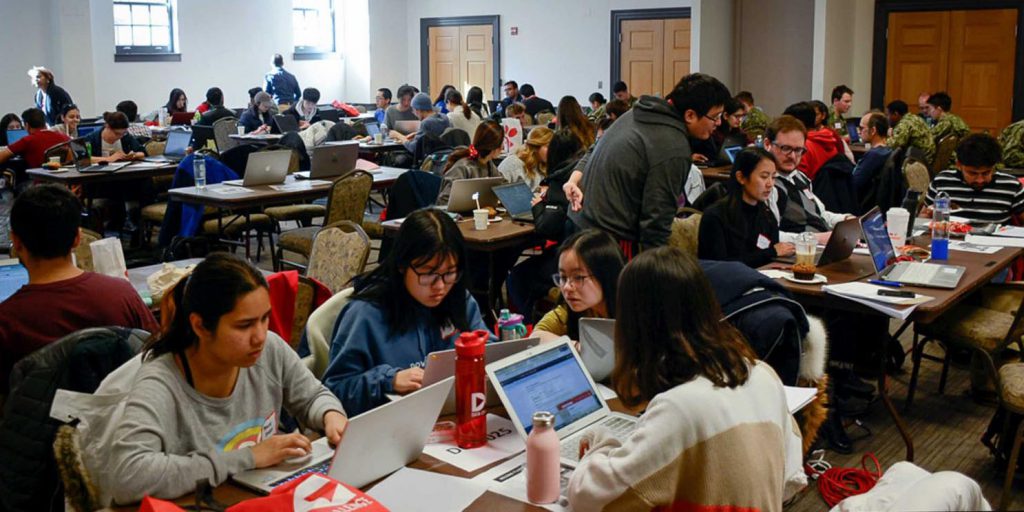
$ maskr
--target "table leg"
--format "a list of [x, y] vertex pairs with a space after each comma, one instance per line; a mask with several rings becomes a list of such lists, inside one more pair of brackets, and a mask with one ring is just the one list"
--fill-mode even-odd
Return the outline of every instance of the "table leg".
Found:
[[906, 448], [906, 460], [913, 463], [914, 455], [914, 450], [913, 441], [908, 431], [906, 424], [889, 397], [887, 390], [887, 378], [888, 350], [887, 343], [892, 342], [898, 342], [899, 337], [912, 322], [907, 319], [901, 326], [889, 339], [884, 340], [886, 344], [881, 347], [880, 352], [880, 361], [879, 376], [877, 385], [880, 398], [894, 421], [899, 433], [903, 440]]

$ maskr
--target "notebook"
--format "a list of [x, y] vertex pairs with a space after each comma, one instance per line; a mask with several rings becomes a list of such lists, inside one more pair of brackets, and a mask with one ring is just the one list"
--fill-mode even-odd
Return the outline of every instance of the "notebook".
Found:
[[575, 467], [579, 460], [579, 442], [583, 433], [592, 426], [601, 425], [622, 441], [636, 428], [637, 418], [610, 410], [575, 350], [571, 348], [569, 338], [563, 337], [556, 342], [544, 344], [487, 365], [487, 373], [519, 434], [525, 441], [532, 428], [533, 412], [546, 411], [555, 415], [555, 429], [561, 444], [561, 457], [563, 464]]

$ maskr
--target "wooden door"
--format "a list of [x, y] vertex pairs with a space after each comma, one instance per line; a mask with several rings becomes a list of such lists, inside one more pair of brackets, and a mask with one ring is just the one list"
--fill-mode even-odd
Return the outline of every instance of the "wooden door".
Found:
[[[467, 25], [459, 27], [460, 55], [460, 81], [450, 82], [465, 95], [470, 87], [477, 86], [483, 90], [485, 101], [491, 99], [494, 84], [493, 73], [493, 25]], [[432, 79], [431, 84], [435, 83]]]
[[433, 99], [445, 84], [457, 84], [461, 82], [460, 69], [460, 27], [456, 26], [448, 27], [430, 27], [428, 34], [429, 62], [429, 88], [427, 92]]
[[917, 97], [924, 92], [933, 92], [944, 89], [947, 82], [949, 45], [949, 12], [902, 12], [890, 14], [888, 36], [885, 103], [901, 98], [916, 111]]
[[664, 19], [664, 58], [662, 96], [667, 95], [681, 78], [690, 73], [691, 50], [690, 46], [691, 30], [691, 20], [686, 18]]
[[1015, 9], [951, 11], [949, 66], [947, 91], [953, 99], [952, 111], [964, 119], [973, 131], [987, 131], [995, 136], [1011, 121], [1012, 111], [1017, 13]]
[[664, 80], [664, 20], [626, 20], [621, 23], [621, 70], [622, 80], [626, 82], [632, 95], [638, 97], [645, 94], [662, 95]]

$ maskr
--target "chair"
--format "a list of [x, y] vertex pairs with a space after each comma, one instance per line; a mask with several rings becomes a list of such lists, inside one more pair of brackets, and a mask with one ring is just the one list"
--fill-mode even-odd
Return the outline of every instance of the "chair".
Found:
[[314, 236], [306, 273], [306, 277], [317, 280], [335, 293], [347, 287], [352, 279], [364, 271], [370, 252], [370, 239], [358, 224], [345, 220], [324, 226]]
[[354, 288], [350, 287], [338, 292], [312, 312], [309, 317], [305, 330], [310, 355], [303, 358], [303, 362], [317, 378], [321, 379], [326, 370], [329, 360], [329, 354], [334, 326], [340, 313], [347, 304], [354, 292]]
[[536, 116], [536, 125], [548, 125], [556, 118], [556, 114], [552, 112], [548, 111], [541, 111]]
[[233, 117], [227, 117], [219, 119], [213, 123], [213, 133], [218, 152], [222, 153], [240, 144], [229, 136], [237, 133], [238, 120]]
[[466, 131], [459, 128], [450, 127], [443, 132], [440, 137], [443, 142], [450, 148], [456, 148], [461, 146], [468, 147], [471, 143], [471, 136]]
[[944, 392], [953, 347], [970, 349], [983, 360], [989, 375], [996, 380], [998, 374], [995, 361], [999, 353], [1015, 342], [1024, 353], [1024, 342], [1020, 339], [1024, 333], [1024, 282], [989, 284], [930, 324], [915, 324], [912, 352], [913, 367], [904, 410], [909, 410], [913, 400], [922, 359], [939, 360], [931, 356], [924, 355], [924, 349], [927, 343], [937, 340], [944, 348], [945, 353], [939, 385], [939, 394]]
[[[1024, 363], [1014, 363], [1003, 366], [999, 371], [999, 390], [1000, 404], [1007, 412], [1020, 416], [1024, 415]], [[1021, 421], [1013, 438], [1012, 450], [1008, 461], [999, 510], [1009, 510], [1010, 492], [1016, 471], [1017, 463], [1024, 438], [1024, 421]], [[1007, 414], [1004, 429], [1004, 434], [1009, 434], [1010, 414]]]
[[[364, 171], [356, 170], [335, 181], [332, 185], [329, 192], [324, 222], [325, 226], [345, 219], [357, 225], [361, 225], [366, 206], [373, 183], [372, 175]], [[284, 263], [297, 268], [306, 268], [299, 263], [283, 260], [283, 252], [288, 251], [309, 258], [312, 248], [314, 237], [320, 227], [303, 227], [281, 233], [278, 238], [277, 248], [274, 254], [274, 269], [279, 271]]]
[[916, 161], [909, 161], [904, 169], [904, 175], [907, 183], [908, 189], [920, 193], [922, 197], [926, 194], [931, 178], [929, 170], [923, 163]]
[[249, 213], [248, 216], [244, 214], [230, 214], [215, 218], [204, 220], [202, 224], [202, 233], [209, 236], [222, 236], [227, 239], [237, 240], [242, 239], [248, 258], [252, 230], [257, 232], [257, 248], [256, 259], [260, 259], [263, 235], [266, 234], [269, 240], [269, 247], [274, 247], [273, 236], [276, 223], [267, 215], [262, 213]]
[[[696, 257], [698, 246], [698, 236], [700, 223], [702, 215], [700, 212], [692, 211], [686, 218], [674, 218], [668, 245], [676, 247], [687, 253]], [[691, 210], [688, 207], [681, 210]]]
[[163, 155], [166, 147], [166, 141], [159, 141], [151, 140], [144, 145], [146, 156], [156, 156]]
[[947, 168], [951, 163], [955, 149], [959, 141], [955, 135], [949, 134], [936, 143], [936, 153], [930, 169], [930, 176], [933, 178], [941, 171]]
[[292, 328], [289, 342], [293, 349], [297, 349], [309, 317], [314, 308], [314, 302], [316, 290], [316, 285], [313, 280], [305, 276], [298, 276], [298, 286], [296, 292], [296, 297]]
[[259, 146], [251, 144], [238, 144], [231, 148], [231, 149], [221, 152], [220, 161], [233, 170], [240, 177], [244, 176], [249, 157], [251, 154], [260, 150]]
[[90, 244], [103, 238], [101, 234], [82, 227], [81, 232], [80, 244], [73, 250], [75, 256], [76, 266], [83, 271], [91, 272], [94, 268]]

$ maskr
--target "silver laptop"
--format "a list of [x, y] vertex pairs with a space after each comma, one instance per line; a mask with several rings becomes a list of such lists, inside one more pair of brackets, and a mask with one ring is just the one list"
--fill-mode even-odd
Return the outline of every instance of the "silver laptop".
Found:
[[232, 476], [233, 481], [258, 492], [268, 493], [276, 487], [310, 473], [322, 473], [354, 487], [363, 487], [416, 460], [420, 455], [437, 418], [443, 402], [453, 386], [453, 379], [449, 378], [410, 394], [398, 401], [387, 403], [350, 419], [337, 449], [332, 450], [324, 437], [312, 443], [312, 454], [297, 460], [288, 461], [271, 468], [246, 471]]
[[190, 131], [176, 129], [168, 131], [166, 143], [163, 155], [148, 157], [144, 160], [151, 162], [164, 163], [174, 163], [179, 162], [185, 158], [192, 135]]
[[526, 182], [520, 181], [515, 183], [493, 187], [493, 191], [507, 211], [513, 220], [531, 223], [535, 222], [532, 210], [533, 193], [529, 186]]
[[878, 278], [890, 281], [919, 286], [951, 289], [956, 287], [966, 270], [963, 266], [913, 262], [896, 262], [896, 253], [892, 245], [885, 222], [880, 211], [877, 207], [861, 218], [860, 222], [864, 237], [867, 243], [873, 265]]
[[297, 119], [291, 115], [283, 114], [277, 114], [273, 119], [280, 133], [299, 132], [299, 125]]
[[[428, 386], [447, 378], [455, 376], [455, 349], [432, 352], [427, 356], [422, 381], [422, 386]], [[498, 361], [527, 349], [537, 346], [540, 342], [539, 338], [525, 338], [486, 344], [485, 361], [490, 362]], [[487, 386], [486, 401], [486, 407], [500, 405], [500, 399], [492, 386]], [[442, 414], [455, 413], [455, 395], [454, 390], [449, 395], [442, 409]]]
[[[815, 252], [815, 265], [821, 266], [848, 259], [853, 253], [861, 237], [860, 219], [851, 217], [836, 224], [823, 250]], [[779, 261], [795, 263], [796, 259], [795, 255], [775, 259]]]
[[555, 429], [560, 441], [562, 463], [573, 466], [579, 463], [579, 441], [583, 433], [592, 426], [602, 425], [622, 441], [636, 428], [637, 418], [624, 414], [612, 412], [602, 398], [592, 378], [566, 336], [558, 341], [540, 345], [486, 366], [486, 371], [520, 436], [525, 440], [532, 429], [532, 416], [534, 412], [547, 411], [555, 415]]
[[346, 141], [342, 143], [333, 143], [329, 145], [318, 146], [314, 147], [311, 157], [311, 170], [294, 173], [295, 177], [301, 179], [308, 179], [329, 178], [343, 175], [355, 169], [358, 158], [359, 146], [359, 141]]
[[396, 125], [392, 128], [397, 131], [403, 135], [407, 135], [418, 131], [421, 121], [417, 120], [403, 120], [399, 121], [396, 121]]
[[494, 187], [505, 183], [504, 177], [478, 178], [462, 179], [453, 181], [447, 206], [447, 212], [459, 213], [470, 212], [477, 208], [477, 203], [473, 198], [473, 194], [479, 193], [479, 206], [484, 207], [490, 206], [494, 207], [498, 205], [498, 199], [493, 191]]
[[248, 187], [262, 185], [271, 185], [284, 183], [290, 162], [292, 150], [276, 150], [272, 151], [263, 151], [251, 153], [248, 157], [244, 178], [239, 180], [227, 180], [222, 183], [226, 185], [243, 186]]
[[580, 354], [584, 364], [590, 374], [595, 381], [602, 382], [609, 378], [615, 363], [614, 338], [615, 319], [581, 318], [579, 322], [579, 332]]

